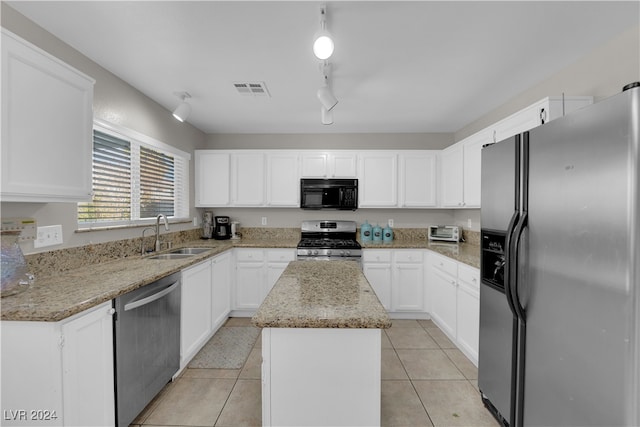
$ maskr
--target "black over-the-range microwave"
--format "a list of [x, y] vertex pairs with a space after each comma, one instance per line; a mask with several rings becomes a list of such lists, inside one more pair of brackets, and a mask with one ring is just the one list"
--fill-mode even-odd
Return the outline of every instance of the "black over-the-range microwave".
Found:
[[303, 209], [313, 209], [356, 210], [358, 201], [358, 179], [301, 179], [300, 186], [300, 207]]

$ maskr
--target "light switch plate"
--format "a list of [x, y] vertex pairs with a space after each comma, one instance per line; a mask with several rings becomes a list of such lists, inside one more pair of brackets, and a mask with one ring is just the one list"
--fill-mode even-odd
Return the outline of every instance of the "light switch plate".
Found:
[[51, 226], [47, 226], [37, 227], [37, 233], [36, 238], [34, 241], [34, 248], [44, 247], [49, 246], [63, 244], [62, 225], [53, 225]]

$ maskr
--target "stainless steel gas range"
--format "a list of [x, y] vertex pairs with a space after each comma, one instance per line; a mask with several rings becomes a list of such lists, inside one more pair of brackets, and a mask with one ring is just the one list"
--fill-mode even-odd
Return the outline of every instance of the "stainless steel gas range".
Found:
[[356, 239], [357, 225], [355, 221], [328, 220], [312, 220], [308, 221], [303, 221], [301, 229], [301, 239], [297, 246], [297, 260], [349, 260], [360, 262], [362, 254], [361, 246]]

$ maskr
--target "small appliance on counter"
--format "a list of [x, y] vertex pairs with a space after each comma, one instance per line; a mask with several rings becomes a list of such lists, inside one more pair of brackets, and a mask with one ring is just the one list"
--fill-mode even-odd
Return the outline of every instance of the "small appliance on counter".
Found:
[[460, 227], [456, 226], [448, 225], [441, 225], [439, 226], [430, 226], [428, 230], [428, 239], [431, 241], [459, 242], [461, 240], [461, 236]]
[[210, 210], [203, 213], [202, 229], [202, 233], [201, 238], [204, 239], [211, 239], [213, 234], [213, 214]]
[[241, 238], [240, 227], [239, 222], [235, 221], [231, 223], [231, 239], [234, 240], [238, 240]]
[[228, 216], [214, 216], [214, 223], [213, 238], [217, 240], [225, 240], [231, 238], [231, 234], [230, 221]]

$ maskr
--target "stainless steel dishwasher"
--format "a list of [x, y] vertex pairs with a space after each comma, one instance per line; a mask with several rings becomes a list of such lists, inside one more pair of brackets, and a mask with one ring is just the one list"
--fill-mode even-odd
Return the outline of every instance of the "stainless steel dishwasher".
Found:
[[172, 378], [179, 369], [180, 347], [180, 273], [178, 272], [114, 299], [116, 314], [114, 326], [116, 394], [116, 417], [118, 427], [128, 426], [145, 407]]

